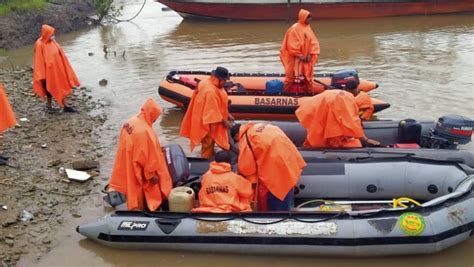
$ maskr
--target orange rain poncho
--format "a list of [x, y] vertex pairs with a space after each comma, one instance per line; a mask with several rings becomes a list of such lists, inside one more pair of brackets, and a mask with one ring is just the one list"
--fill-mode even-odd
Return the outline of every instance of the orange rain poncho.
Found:
[[[314, 81], [313, 82], [314, 74], [314, 66], [318, 61], [320, 50], [319, 42], [310, 25], [305, 23], [306, 18], [311, 14], [308, 10], [300, 9], [298, 17], [298, 22], [291, 26], [286, 33], [280, 51], [280, 58], [285, 70], [285, 89], [288, 89], [294, 81], [296, 77], [301, 75], [305, 77], [307, 84], [307, 91], [315, 93], [321, 93], [320, 89], [314, 89], [319, 87], [313, 87]], [[304, 62], [298, 59], [299, 56], [311, 56], [310, 62]]]
[[4, 89], [3, 85], [0, 82], [0, 134], [6, 129], [11, 128], [15, 126], [17, 122], [16, 121], [15, 115], [13, 111]]
[[361, 147], [361, 142], [357, 139], [364, 136], [364, 134], [358, 112], [358, 108], [354, 97], [351, 93], [341, 90], [329, 90], [312, 97], [301, 103], [295, 114], [302, 125], [307, 131], [307, 137], [304, 146], [317, 148], [336, 147]]
[[[283, 200], [290, 190], [295, 187], [306, 164], [304, 160], [293, 143], [288, 138], [282, 130], [276, 126], [269, 124], [256, 123], [258, 124], [249, 123], [242, 125], [238, 135], [239, 145], [238, 169], [241, 174], [248, 178], [250, 182], [255, 183], [258, 181], [264, 185], [276, 198]], [[259, 202], [261, 202], [261, 196], [259, 193]]]
[[374, 111], [374, 106], [370, 97], [366, 92], [360, 91], [356, 97], [355, 97], [357, 105], [359, 109], [359, 115], [362, 120], [368, 120], [371, 118]]
[[[46, 97], [46, 93], [45, 89], [49, 92], [56, 101], [60, 107], [64, 107], [63, 99], [72, 93], [72, 87], [80, 86], [80, 83], [69, 62], [63, 50], [57, 42], [50, 38], [54, 35], [55, 29], [49, 25], [43, 24], [41, 30], [41, 37], [36, 41], [34, 49], [34, 60], [33, 83], [34, 92], [43, 99]], [[43, 88], [42, 80], [46, 80], [46, 87], [48, 88]]]
[[[172, 188], [172, 180], [168, 171], [166, 162], [163, 154], [161, 148], [157, 134], [152, 127], [152, 125], [162, 112], [161, 109], [154, 100], [148, 99], [141, 108], [141, 112], [127, 121], [121, 130], [117, 152], [110, 182], [110, 187], [122, 193], [126, 194], [127, 200], [127, 206], [129, 210], [144, 210], [145, 206], [145, 199], [149, 210], [154, 211], [158, 209], [162, 202], [162, 194], [167, 198]], [[153, 181], [152, 177], [158, 177], [158, 182]]]
[[251, 183], [241, 176], [232, 172], [230, 164], [223, 162], [217, 162], [211, 162], [209, 171], [202, 177], [202, 186], [199, 195], [199, 199], [200, 207], [193, 209], [193, 212], [248, 212], [252, 211], [250, 205], [253, 192]]
[[[200, 144], [206, 136], [210, 135], [210, 138], [216, 142], [218, 146], [226, 150], [230, 148], [228, 137], [228, 131], [222, 122], [228, 119], [228, 97], [225, 90], [218, 88], [219, 81], [215, 76], [211, 76], [207, 79], [200, 81], [197, 88], [193, 93], [190, 103], [181, 125], [180, 135], [189, 138], [191, 143], [190, 147], [192, 152], [196, 145]], [[209, 155], [209, 151], [203, 151], [200, 153]]]

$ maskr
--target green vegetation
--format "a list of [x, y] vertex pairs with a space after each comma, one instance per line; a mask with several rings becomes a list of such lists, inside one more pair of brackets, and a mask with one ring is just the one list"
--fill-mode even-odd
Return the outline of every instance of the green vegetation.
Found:
[[47, 0], [0, 0], [0, 16], [2, 16], [6, 15], [12, 11], [13, 11], [36, 10], [44, 8], [46, 4]]
[[113, 4], [114, 0], [94, 0], [95, 7], [97, 18], [97, 22], [95, 23], [99, 24], [103, 22], [103, 21], [112, 22], [115, 20], [121, 15], [121, 11], [123, 10], [123, 6], [121, 6], [117, 7]]
[[[8, 14], [13, 11], [39, 10], [44, 8], [48, 2], [56, 3], [67, 2], [63, 0], [0, 0], [0, 16], [8, 15]], [[114, 5], [114, 0], [92, 0], [95, 7], [95, 11], [97, 18], [96, 24], [99, 24], [103, 22], [117, 22], [122, 10], [123, 10], [123, 6]]]

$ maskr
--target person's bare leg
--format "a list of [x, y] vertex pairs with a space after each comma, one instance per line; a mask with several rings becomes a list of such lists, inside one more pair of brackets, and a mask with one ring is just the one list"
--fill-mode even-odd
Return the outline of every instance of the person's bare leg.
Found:
[[47, 97], [47, 104], [46, 104], [48, 109], [51, 109], [52, 107], [52, 97], [48, 96]]

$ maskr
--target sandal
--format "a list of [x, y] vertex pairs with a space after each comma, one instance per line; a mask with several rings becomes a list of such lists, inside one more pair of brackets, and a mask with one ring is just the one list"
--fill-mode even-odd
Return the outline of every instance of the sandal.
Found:
[[58, 112], [59, 110], [55, 108], [51, 107], [47, 107], [46, 112], [49, 114], [53, 114]]

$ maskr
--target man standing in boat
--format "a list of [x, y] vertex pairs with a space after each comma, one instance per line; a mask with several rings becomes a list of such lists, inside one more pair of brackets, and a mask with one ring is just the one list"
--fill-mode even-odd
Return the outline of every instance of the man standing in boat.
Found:
[[67, 105], [66, 101], [66, 97], [72, 93], [72, 88], [81, 85], [65, 54], [60, 45], [56, 42], [54, 37], [55, 29], [48, 25], [44, 24], [41, 28], [41, 36], [36, 42], [34, 48], [33, 88], [35, 93], [42, 98], [47, 100], [47, 113], [54, 113], [55, 111], [52, 106], [52, 99], [53, 97], [64, 112], [76, 112], [73, 108]]
[[152, 126], [153, 124], [161, 114], [162, 110], [153, 99], [148, 99], [143, 105], [139, 114], [129, 119], [123, 126], [120, 133], [119, 143], [113, 168], [109, 184], [112, 189], [117, 191], [126, 195], [128, 210], [146, 210], [155, 211], [160, 207], [163, 198], [167, 198], [172, 188], [172, 180], [170, 176], [164, 156], [162, 152], [158, 137]]
[[204, 159], [213, 157], [215, 153], [214, 148], [215, 143], [224, 150], [229, 150], [228, 129], [232, 126], [229, 120], [233, 120], [232, 116], [228, 111], [228, 97], [223, 85], [230, 77], [228, 70], [222, 67], [217, 67], [212, 73], [210, 77], [199, 82], [194, 92], [181, 125], [180, 135], [189, 138], [191, 143], [190, 147], [192, 152], [196, 145], [201, 144], [201, 155]]
[[380, 142], [370, 139], [365, 136], [361, 121], [359, 117], [359, 109], [353, 95], [349, 92], [342, 90], [328, 90], [301, 102], [299, 107], [295, 112], [297, 118], [301, 124], [307, 131], [307, 137], [304, 144], [305, 147], [318, 148], [353, 148], [362, 147], [362, 143], [372, 145], [380, 145]]
[[231, 129], [231, 135], [238, 144], [239, 149], [238, 164], [238, 169], [239, 173], [245, 176], [251, 183], [256, 184], [256, 199], [258, 211], [283, 211], [291, 209], [293, 200], [293, 190], [299, 179], [302, 171], [306, 164], [300, 153], [292, 142], [279, 127], [269, 124], [258, 123], [256, 124], [250, 122], [242, 126], [238, 124], [233, 125]]
[[314, 66], [318, 61], [320, 50], [319, 42], [310, 25], [311, 19], [311, 13], [304, 9], [300, 9], [298, 17], [298, 22], [291, 26], [287, 31], [284, 38], [280, 52], [280, 58], [285, 70], [285, 77], [284, 88], [286, 92], [299, 92], [299, 88], [296, 89], [295, 82], [303, 83], [306, 92], [316, 93], [320, 93], [321, 91], [320, 87], [314, 86]]

